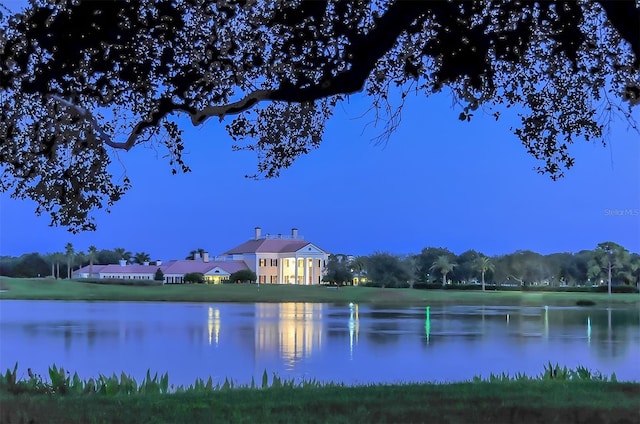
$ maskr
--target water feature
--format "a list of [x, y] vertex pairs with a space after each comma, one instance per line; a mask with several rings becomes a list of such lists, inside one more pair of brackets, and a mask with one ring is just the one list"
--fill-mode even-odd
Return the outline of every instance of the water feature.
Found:
[[173, 384], [191, 384], [198, 377], [224, 381], [225, 377], [247, 385], [253, 376], [258, 383], [265, 370], [286, 379], [311, 379], [343, 382], [347, 384], [434, 381], [442, 382], [461, 381], [496, 373], [539, 375], [550, 361], [572, 368], [580, 365], [607, 375], [615, 372], [619, 380], [640, 380], [640, 310], [636, 308], [522, 307], [468, 306], [398, 307], [296, 303], [274, 304], [26, 301], [2, 300], [0, 304], [0, 372], [17, 363], [24, 377], [27, 367], [46, 377], [47, 366], [55, 364], [86, 378], [124, 372], [141, 380], [148, 370], [168, 374]]

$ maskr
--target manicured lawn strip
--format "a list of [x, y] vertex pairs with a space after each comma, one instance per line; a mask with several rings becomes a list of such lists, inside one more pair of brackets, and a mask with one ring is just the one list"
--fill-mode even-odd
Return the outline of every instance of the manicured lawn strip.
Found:
[[319, 286], [271, 285], [242, 285], [227, 284], [219, 285], [198, 285], [131, 286], [95, 284], [64, 280], [38, 279], [19, 279], [0, 277], [0, 290], [7, 290], [0, 293], [0, 299], [63, 300], [163, 301], [184, 302], [317, 302], [346, 304], [350, 302], [371, 304], [424, 305], [452, 304], [461, 305], [566, 306], [575, 306], [578, 300], [589, 300], [600, 306], [629, 306], [640, 305], [640, 295], [616, 293], [611, 296], [605, 293], [552, 293], [508, 291], [502, 292], [489, 291], [485, 292], [444, 290], [388, 289], [361, 287], [343, 287], [337, 290]]
[[29, 422], [70, 423], [161, 423], [178, 422], [197, 423], [219, 422], [252, 423], [289, 422], [294, 423], [427, 422], [464, 423], [529, 423], [640, 422], [640, 384], [590, 381], [513, 381], [509, 382], [476, 382], [472, 383], [385, 385], [346, 387], [333, 386], [321, 387], [288, 387], [261, 389], [242, 389], [222, 390], [212, 393], [185, 393], [161, 395], [106, 396], [93, 394], [73, 396], [21, 395], [0, 394], [0, 420], [4, 423]]

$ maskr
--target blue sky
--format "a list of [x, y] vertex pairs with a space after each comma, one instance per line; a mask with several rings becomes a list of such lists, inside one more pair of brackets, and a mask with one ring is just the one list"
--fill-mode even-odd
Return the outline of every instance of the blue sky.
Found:
[[133, 252], [146, 251], [155, 259], [184, 258], [191, 249], [202, 248], [215, 255], [251, 238], [256, 225], [265, 233], [289, 235], [292, 227], [298, 228], [300, 235], [330, 252], [365, 255], [380, 251], [400, 254], [415, 253], [428, 246], [446, 247], [457, 253], [472, 248], [492, 256], [526, 248], [545, 254], [594, 248], [599, 241], [614, 241], [635, 252], [640, 252], [640, 137], [621, 120], [614, 122], [607, 136], [608, 146], [590, 142], [577, 143], [571, 150], [577, 163], [560, 182], [535, 173], [536, 162], [508, 129], [517, 121], [506, 113], [497, 123], [492, 116], [479, 114], [469, 123], [458, 121], [459, 111], [445, 93], [430, 97], [418, 96], [409, 99], [400, 126], [385, 145], [377, 145], [371, 140], [383, 130], [372, 126], [373, 115], [361, 116], [369, 106], [366, 96], [353, 95], [348, 103], [338, 107], [328, 125], [322, 147], [297, 161], [277, 179], [257, 181], [243, 178], [256, 170], [256, 158], [252, 152], [231, 152], [231, 140], [216, 119], [196, 128], [182, 120], [190, 174], [172, 175], [163, 151], [141, 147], [119, 155], [122, 164], [114, 164], [114, 174], [119, 177], [126, 171], [134, 186], [109, 214], [97, 211], [98, 231], [74, 235], [61, 228], [49, 228], [49, 216], [35, 217], [33, 202], [12, 200], [5, 194], [0, 195], [0, 254], [16, 256], [25, 253], [62, 251], [67, 241], [83, 252], [92, 244], [102, 248], [124, 247]]

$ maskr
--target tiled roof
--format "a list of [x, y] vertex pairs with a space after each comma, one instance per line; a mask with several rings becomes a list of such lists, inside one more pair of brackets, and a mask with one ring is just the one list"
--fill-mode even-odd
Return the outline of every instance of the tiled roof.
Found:
[[[122, 266], [118, 264], [111, 264], [107, 265], [93, 264], [93, 273], [155, 273], [158, 267], [159, 266], [151, 265], [130, 264], [128, 265]], [[90, 266], [87, 265], [79, 270], [74, 272], [81, 273], [90, 273]]]
[[[118, 264], [101, 265], [97, 264], [93, 264], [93, 274], [99, 273], [103, 274], [107, 273], [112, 274], [125, 274], [140, 273], [155, 274], [158, 268], [162, 269], [163, 274], [178, 274], [182, 275], [187, 273], [194, 272], [206, 273], [217, 267], [230, 274], [243, 269], [249, 269], [244, 261], [212, 261], [208, 262], [189, 260], [175, 260], [166, 262], [159, 266], [155, 265], [147, 265], [133, 264], [122, 266]], [[90, 267], [86, 266], [73, 272], [77, 274], [90, 272]]]
[[175, 261], [170, 261], [160, 267], [164, 274], [184, 274], [192, 272], [206, 273], [217, 267], [218, 267], [230, 274], [242, 269], [249, 269], [244, 261], [211, 261], [207, 262], [188, 260], [177, 260]]
[[211, 263], [213, 263], [224, 271], [230, 274], [242, 270], [249, 269], [247, 265], [244, 261], [215, 261]]
[[224, 255], [254, 253], [293, 253], [310, 244], [309, 242], [304, 240], [282, 239], [264, 239], [250, 240], [240, 245], [235, 247], [224, 253]]
[[[94, 264], [93, 266], [93, 270], [92, 270], [94, 274], [97, 273], [101, 272], [101, 270], [110, 265], [106, 265]], [[91, 270], [91, 266], [87, 265], [75, 271], [72, 272], [76, 273], [89, 273]]]

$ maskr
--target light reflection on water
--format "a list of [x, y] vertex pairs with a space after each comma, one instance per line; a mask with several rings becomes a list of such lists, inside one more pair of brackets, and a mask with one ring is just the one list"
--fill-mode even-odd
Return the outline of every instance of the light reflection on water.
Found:
[[460, 381], [496, 373], [539, 375], [548, 362], [574, 367], [579, 365], [608, 374], [615, 372], [619, 379], [640, 381], [640, 310], [633, 308], [486, 307], [482, 306], [394, 307], [351, 304], [341, 305], [302, 303], [263, 304], [199, 304], [177, 303], [13, 301], [2, 300], [0, 304], [0, 372], [18, 362], [23, 374], [29, 366], [37, 373], [46, 375], [47, 367], [54, 364], [79, 373], [82, 378], [123, 371], [141, 380], [146, 371], [168, 372], [173, 384], [192, 384], [197, 377], [224, 381], [225, 376], [242, 384], [260, 380], [264, 370], [286, 379], [311, 379], [357, 383], [427, 381]]

